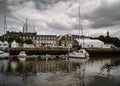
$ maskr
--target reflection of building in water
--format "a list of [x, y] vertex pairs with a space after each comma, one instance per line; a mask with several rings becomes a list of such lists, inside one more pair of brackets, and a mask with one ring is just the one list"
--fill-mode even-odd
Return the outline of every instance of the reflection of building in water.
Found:
[[[81, 75], [83, 75], [85, 70], [83, 70], [84, 68], [83, 63], [78, 62], [64, 61], [28, 61], [24, 62], [16, 61], [8, 60], [10, 61], [6, 62], [7, 66], [6, 68], [1, 68], [1, 66], [5, 67], [6, 66], [2, 66], [3, 65], [5, 64], [0, 64], [0, 71], [2, 70], [3, 71], [10, 74], [17, 74], [21, 79], [20, 81], [22, 84], [21, 80], [22, 81], [29, 86], [28, 84], [32, 81], [32, 85], [35, 81], [36, 83], [36, 80], [40, 82], [40, 81], [44, 80], [48, 81], [48, 84], [50, 79], [50, 83], [51, 82], [51, 78], [55, 80], [56, 82], [54, 83], [58, 83], [57, 79], [62, 78], [62, 80], [60, 80], [60, 82], [65, 79], [66, 81], [67, 79], [69, 84], [70, 84], [69, 82], [72, 78], [76, 78], [77, 79], [76, 83], [73, 84], [77, 86], [83, 86], [79, 84], [83, 83], [84, 77]], [[39, 75], [36, 77], [35, 75], [40, 73], [41, 74], [39, 77]], [[61, 74], [64, 76], [59, 76], [57, 75]], [[45, 85], [48, 86], [53, 86], [51, 85]], [[44, 74], [48, 74], [46, 75], [44, 77]], [[17, 78], [12, 78], [15, 79], [17, 80]], [[34, 78], [37, 78], [37, 79], [34, 80]], [[48, 79], [49, 77], [49, 80]]]
[[[76, 63], [64, 62], [60, 61], [62, 62], [54, 62], [50, 61], [52, 62], [48, 62], [42, 61], [44, 62], [40, 61], [42, 62], [37, 61], [33, 61], [29, 62], [31, 61], [27, 61], [24, 63], [18, 61], [18, 62], [13, 61], [9, 61], [7, 65], [7, 67], [4, 71], [8, 72], [9, 70], [9, 72], [20, 73], [26, 73], [30, 74], [28, 73], [32, 74], [33, 72], [33, 74], [37, 72], [61, 72], [66, 73], [76, 71], [79, 66], [79, 69], [81, 64], [80, 63]], [[5, 69], [0, 67], [0, 71], [2, 71], [2, 69]]]

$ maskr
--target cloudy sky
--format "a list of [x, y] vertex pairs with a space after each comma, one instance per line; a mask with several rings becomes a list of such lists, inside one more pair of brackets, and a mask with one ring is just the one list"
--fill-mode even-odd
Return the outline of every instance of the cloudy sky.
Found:
[[26, 18], [28, 18], [30, 22], [34, 24], [36, 28], [36, 32], [39, 34], [54, 34], [58, 35], [71, 33], [69, 34], [78, 34], [78, 7], [80, 6], [81, 15], [81, 19], [84, 31], [84, 35], [89, 36], [93, 36], [106, 35], [106, 32], [109, 31], [111, 36], [115, 36], [120, 37], [120, 0], [0, 0], [0, 35], [3, 34], [4, 16], [7, 16], [7, 30], [12, 31], [22, 31], [23, 24], [25, 23]]

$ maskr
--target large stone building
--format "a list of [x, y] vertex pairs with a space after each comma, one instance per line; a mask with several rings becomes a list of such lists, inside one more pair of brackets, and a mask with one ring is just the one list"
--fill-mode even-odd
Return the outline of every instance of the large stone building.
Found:
[[24, 39], [31, 39], [35, 45], [36, 47], [45, 46], [56, 46], [57, 45], [56, 41], [57, 39], [57, 35], [38, 35], [35, 33], [29, 33], [15, 32], [7, 32], [7, 36], [12, 37], [12, 36], [16, 36]]
[[11, 36], [17, 36], [24, 39], [31, 39], [36, 47], [47, 46], [45, 47], [49, 46], [54, 47], [58, 46], [67, 47], [72, 47], [78, 45], [78, 42], [75, 40], [79, 38], [79, 36], [77, 35], [71, 35], [71, 34], [56, 36], [58, 35], [37, 35], [36, 31], [35, 33], [35, 28], [33, 24], [29, 23], [27, 19], [26, 18], [26, 22], [23, 26], [23, 32], [9, 32], [5, 33], [8, 34], [6, 35], [10, 37]]
[[56, 43], [57, 37], [56, 35], [35, 35], [37, 36], [33, 37], [32, 41], [33, 39], [33, 41], [36, 46], [36, 47], [45, 46], [57, 46], [57, 41]]
[[57, 45], [61, 46], [65, 46], [69, 47], [78, 46], [78, 42], [75, 40], [79, 37], [74, 35], [68, 34], [66, 35], [61, 35], [57, 37]]

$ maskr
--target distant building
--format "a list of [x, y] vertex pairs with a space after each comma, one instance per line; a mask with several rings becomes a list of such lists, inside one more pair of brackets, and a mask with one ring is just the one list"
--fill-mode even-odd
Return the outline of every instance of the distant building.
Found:
[[10, 37], [15, 36], [25, 39], [31, 39], [35, 45], [36, 47], [45, 46], [57, 46], [56, 39], [57, 41], [57, 35], [38, 35], [35, 33], [29, 33], [15, 32], [7, 32], [7, 36]]
[[19, 44], [15, 42], [15, 39], [11, 44], [11, 48], [15, 48], [19, 47]]
[[103, 48], [115, 48], [117, 47], [113, 44], [106, 44], [101, 47]]
[[105, 43], [97, 39], [83, 39], [85, 40], [81, 39], [77, 40], [79, 41], [79, 45], [81, 45], [81, 47], [86, 48], [102, 48], [102, 47], [104, 44]]
[[33, 38], [35, 39], [32, 39], [34, 44], [37, 46], [35, 47], [47, 46], [45, 47], [50, 46], [57, 46], [56, 39], [57, 41], [57, 36], [55, 35], [37, 35]]
[[70, 35], [72, 34], [68, 34], [66, 35], [61, 35], [57, 37], [57, 45], [62, 46], [70, 47], [77, 46], [78, 46], [78, 41], [75, 40], [79, 37], [78, 36]]
[[69, 35], [71, 34], [56, 36], [58, 35], [38, 35], [35, 33], [29, 33], [15, 32], [7, 32], [7, 36], [10, 37], [15, 36], [25, 39], [31, 39], [36, 47], [46, 46], [46, 47], [50, 46], [54, 47], [55, 46], [64, 46], [69, 47], [67, 46], [71, 47], [79, 45], [77, 44], [79, 43], [75, 40], [79, 38], [79, 36], [75, 35]]
[[35, 33], [35, 27], [32, 23], [28, 22], [28, 19], [26, 19], [26, 22], [23, 26], [23, 33]]
[[110, 35], [108, 30], [106, 34], [108, 35], [106, 36], [110, 36]]

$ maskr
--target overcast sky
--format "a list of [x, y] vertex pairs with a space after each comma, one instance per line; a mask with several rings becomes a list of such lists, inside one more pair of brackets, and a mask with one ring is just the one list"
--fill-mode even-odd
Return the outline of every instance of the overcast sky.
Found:
[[25, 23], [26, 18], [28, 18], [30, 22], [34, 24], [36, 28], [36, 32], [40, 35], [41, 34], [54, 34], [58, 35], [71, 33], [69, 34], [78, 34], [78, 7], [80, 6], [81, 15], [81, 19], [84, 31], [84, 35], [89, 36], [93, 36], [106, 35], [106, 32], [109, 31], [111, 36], [115, 36], [120, 37], [120, 0], [0, 0], [0, 34], [3, 34], [4, 16], [7, 16], [7, 30], [12, 31], [22, 31], [23, 24]]

